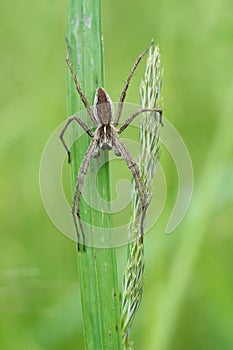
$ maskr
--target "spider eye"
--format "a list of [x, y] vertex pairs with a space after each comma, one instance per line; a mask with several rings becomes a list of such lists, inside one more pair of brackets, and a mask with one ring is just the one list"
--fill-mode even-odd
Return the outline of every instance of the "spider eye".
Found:
[[109, 96], [106, 91], [102, 88], [101, 87], [97, 89], [94, 101], [94, 113], [97, 119], [101, 124], [108, 125], [111, 123], [113, 117], [114, 111], [112, 102]]

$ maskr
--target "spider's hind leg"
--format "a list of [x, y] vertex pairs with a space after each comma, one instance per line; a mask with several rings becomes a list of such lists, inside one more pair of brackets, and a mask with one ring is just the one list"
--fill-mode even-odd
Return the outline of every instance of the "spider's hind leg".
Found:
[[122, 156], [121, 155], [121, 153], [120, 150], [114, 145], [116, 144], [113, 144], [113, 148], [114, 154], [118, 157]]
[[80, 239], [80, 235], [76, 219], [78, 220], [79, 225], [81, 232], [83, 243], [83, 251], [87, 250], [86, 249], [86, 242], [85, 235], [80, 215], [80, 210], [81, 198], [84, 181], [85, 176], [87, 172], [90, 162], [91, 159], [97, 150], [98, 145], [95, 139], [93, 139], [89, 146], [87, 150], [84, 158], [81, 164], [77, 178], [72, 204], [72, 215], [74, 220], [75, 228], [77, 234], [78, 244], [78, 249], [80, 252], [80, 243], [81, 245]]
[[117, 136], [114, 140], [114, 145], [125, 161], [129, 169], [130, 169], [135, 182], [136, 190], [137, 190], [141, 206], [140, 220], [139, 229], [139, 236], [143, 241], [144, 230], [144, 226], [143, 228], [146, 212], [150, 202], [143, 180], [141, 176], [139, 168], [137, 164], [133, 159], [129, 151], [126, 147], [122, 140]]

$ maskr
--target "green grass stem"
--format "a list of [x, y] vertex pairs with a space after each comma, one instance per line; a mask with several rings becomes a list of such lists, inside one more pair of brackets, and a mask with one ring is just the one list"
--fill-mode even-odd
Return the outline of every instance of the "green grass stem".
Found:
[[[85, 344], [85, 348], [90, 350], [99, 349], [121, 349], [120, 308], [116, 259], [115, 250], [111, 248], [106, 249], [100, 248], [87, 247], [86, 253], [82, 251], [78, 252], [78, 262], [81, 291], [81, 296], [84, 328]], [[71, 48], [71, 61], [82, 89], [90, 105], [92, 105], [96, 88], [104, 85], [103, 58], [101, 24], [101, 0], [69, 0], [68, 5], [68, 30], [67, 35]], [[86, 194], [89, 203], [88, 207], [82, 200], [81, 217], [83, 213], [92, 227], [99, 226], [111, 227], [111, 219], [105, 214], [102, 218], [102, 214], [92, 209], [92, 203], [94, 207], [94, 199], [92, 195], [92, 187], [96, 185], [98, 194], [104, 199], [110, 202], [110, 194], [109, 171], [108, 162], [101, 168], [96, 179], [95, 174], [95, 170], [103, 159], [107, 162], [108, 158], [107, 152], [102, 152], [100, 158], [93, 160], [90, 165], [89, 172], [88, 185], [89, 189]], [[72, 183], [74, 188], [79, 167], [90, 142], [90, 136], [84, 135], [81, 142], [75, 142], [71, 149], [71, 153]], [[78, 95], [72, 78], [68, 71], [68, 114], [72, 115], [85, 108], [84, 107]], [[78, 126], [73, 125], [72, 130]]]

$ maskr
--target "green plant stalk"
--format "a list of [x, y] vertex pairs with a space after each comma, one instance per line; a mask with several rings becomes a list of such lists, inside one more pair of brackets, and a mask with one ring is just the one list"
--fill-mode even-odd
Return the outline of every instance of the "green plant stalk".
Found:
[[[120, 307], [118, 285], [117, 267], [116, 262], [115, 249], [111, 248], [105, 249], [99, 249], [91, 247], [87, 247], [86, 252], [82, 251], [78, 252], [78, 262], [81, 291], [81, 297], [84, 327], [85, 348], [90, 350], [99, 349], [121, 349]], [[71, 61], [79, 81], [81, 87], [88, 101], [92, 106], [96, 88], [104, 85], [102, 40], [101, 25], [101, 0], [69, 0], [68, 5], [68, 22], [67, 35], [69, 43], [71, 47]], [[88, 207], [82, 200], [81, 209], [81, 218], [85, 214], [85, 218], [92, 227], [98, 226], [111, 227], [111, 220], [106, 214], [102, 218], [102, 214], [92, 209], [94, 202], [92, 186], [96, 186], [98, 193], [102, 196], [104, 200], [110, 201], [110, 185], [108, 161], [108, 156], [107, 152], [102, 152], [100, 158], [93, 160], [90, 165], [89, 172], [89, 193], [84, 193], [89, 203]], [[86, 134], [82, 136], [82, 142], [76, 141], [71, 148], [71, 166], [73, 190], [75, 186], [78, 170], [90, 142], [90, 137]], [[85, 108], [84, 107], [76, 90], [70, 73], [68, 71], [68, 110], [70, 116]], [[103, 159], [107, 162], [102, 166], [96, 179], [94, 170]], [[77, 126], [73, 124], [71, 131], [72, 133]]]
[[[141, 303], [143, 293], [144, 263], [144, 244], [140, 237], [138, 232], [141, 208], [138, 193], [133, 181], [132, 194], [133, 199], [132, 201], [133, 211], [130, 226], [130, 236], [132, 241], [129, 245], [129, 253], [123, 281], [122, 304], [122, 311], [121, 315], [122, 323], [122, 335], [124, 350], [133, 350], [133, 343], [131, 340], [131, 328], [138, 309]], [[154, 177], [158, 162], [159, 152], [159, 139], [160, 123], [158, 115], [149, 113], [142, 115], [140, 130], [140, 134], [141, 152], [138, 158], [138, 163], [143, 175], [143, 179], [149, 198], [152, 196], [151, 190]], [[161, 95], [162, 73], [160, 63], [160, 54], [159, 47], [152, 45], [149, 50], [144, 78], [141, 83], [140, 88], [141, 102], [142, 108], [161, 108]]]

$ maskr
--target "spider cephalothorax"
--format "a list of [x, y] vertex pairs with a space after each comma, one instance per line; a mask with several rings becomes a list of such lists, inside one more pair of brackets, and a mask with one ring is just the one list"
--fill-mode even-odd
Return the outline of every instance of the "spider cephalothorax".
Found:
[[100, 87], [96, 90], [94, 101], [93, 111], [82, 91], [70, 61], [70, 49], [68, 46], [68, 56], [66, 61], [75, 83], [76, 88], [85, 107], [96, 129], [94, 132], [76, 115], [69, 118], [61, 131], [60, 138], [68, 154], [68, 160], [70, 163], [70, 152], [63, 138], [64, 133], [70, 123], [74, 120], [83, 128], [92, 139], [81, 164], [77, 178], [72, 204], [72, 213], [77, 234], [78, 240], [78, 250], [80, 250], [80, 234], [76, 219], [78, 219], [83, 241], [83, 246], [85, 251], [85, 235], [80, 217], [80, 204], [84, 180], [91, 158], [100, 156], [100, 150], [113, 150], [116, 156], [121, 156], [125, 161], [132, 174], [139, 197], [141, 206], [140, 229], [139, 235], [143, 237], [143, 223], [146, 211], [149, 204], [146, 190], [137, 164], [133, 159], [129, 151], [119, 136], [136, 117], [141, 113], [149, 111], [159, 113], [161, 124], [162, 110], [154, 108], [143, 108], [139, 109], [129, 116], [120, 128], [117, 128], [121, 115], [123, 104], [130, 81], [138, 65], [144, 54], [148, 51], [149, 47], [139, 55], [128, 77], [121, 95], [116, 113], [114, 113], [113, 103], [105, 90]]
[[98, 126], [94, 135], [94, 137], [97, 141], [98, 147], [104, 150], [111, 150], [113, 147], [113, 136], [116, 132], [116, 129], [111, 125], [114, 114], [114, 110], [112, 102], [110, 98], [106, 92], [103, 88], [98, 88], [95, 95], [94, 104], [94, 114], [98, 122]]

